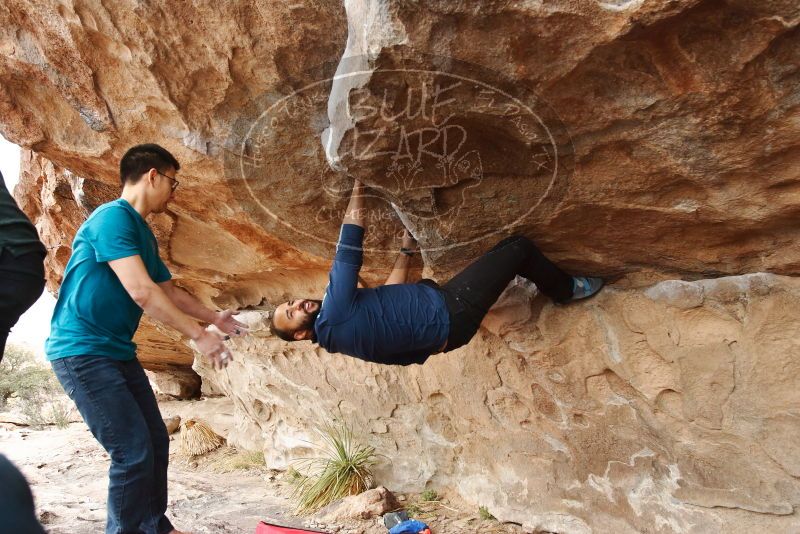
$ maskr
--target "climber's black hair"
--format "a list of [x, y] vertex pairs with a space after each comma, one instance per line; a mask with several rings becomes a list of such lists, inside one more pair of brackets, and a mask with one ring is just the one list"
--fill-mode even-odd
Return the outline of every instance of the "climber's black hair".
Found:
[[285, 341], [292, 342], [296, 341], [293, 336], [294, 334], [286, 330], [279, 329], [275, 324], [274, 319], [274, 312], [271, 314], [269, 328], [271, 333], [281, 339]]
[[120, 161], [120, 177], [122, 185], [129, 184], [133, 185], [138, 182], [141, 177], [151, 169], [155, 168], [158, 172], [163, 173], [170, 169], [177, 171], [180, 169], [180, 165], [174, 156], [168, 151], [162, 147], [156, 144], [140, 144], [129, 149], [125, 154]]

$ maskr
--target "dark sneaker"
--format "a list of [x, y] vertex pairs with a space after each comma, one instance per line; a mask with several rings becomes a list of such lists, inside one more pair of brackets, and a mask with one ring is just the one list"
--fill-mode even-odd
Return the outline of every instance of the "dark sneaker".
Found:
[[570, 301], [574, 301], [584, 299], [592, 296], [598, 292], [603, 287], [604, 283], [603, 278], [593, 277], [573, 277], [573, 294]]

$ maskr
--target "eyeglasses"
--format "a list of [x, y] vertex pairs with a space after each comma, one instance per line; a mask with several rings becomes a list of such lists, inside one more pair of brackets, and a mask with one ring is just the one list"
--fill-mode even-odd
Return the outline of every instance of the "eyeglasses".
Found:
[[174, 178], [167, 175], [158, 171], [157, 170], [157, 174], [159, 174], [165, 177], [166, 177], [172, 181], [171, 186], [172, 191], [176, 190], [179, 184], [179, 181]]

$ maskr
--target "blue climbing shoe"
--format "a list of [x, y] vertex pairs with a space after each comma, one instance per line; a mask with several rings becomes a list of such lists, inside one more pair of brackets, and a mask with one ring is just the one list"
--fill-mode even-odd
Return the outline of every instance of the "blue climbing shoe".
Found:
[[569, 301], [574, 301], [588, 298], [600, 291], [604, 284], [603, 278], [593, 277], [573, 277], [573, 294]]

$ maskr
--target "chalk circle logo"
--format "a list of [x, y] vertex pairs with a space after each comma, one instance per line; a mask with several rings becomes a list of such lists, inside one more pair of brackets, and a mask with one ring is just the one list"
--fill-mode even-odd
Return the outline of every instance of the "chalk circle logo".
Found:
[[235, 123], [226, 147], [225, 168], [227, 182], [245, 211], [279, 237], [294, 243], [301, 235], [307, 248], [335, 246], [354, 177], [369, 186], [366, 251], [395, 253], [404, 225], [422, 240], [426, 252], [435, 253], [496, 238], [525, 225], [546, 202], [557, 203], [572, 171], [573, 147], [567, 131], [554, 110], [524, 86], [510, 82], [501, 74], [458, 60], [417, 54], [412, 58], [384, 57], [379, 60], [350, 58], [296, 75], [251, 102]]

